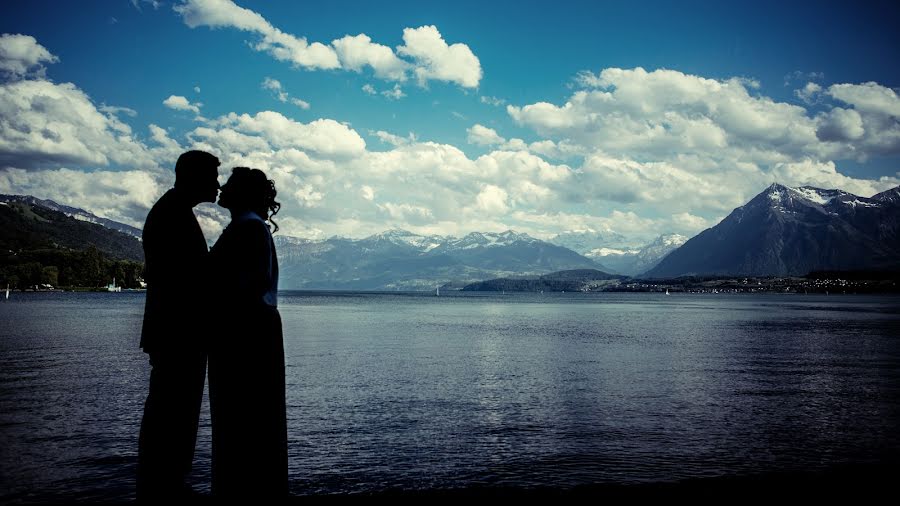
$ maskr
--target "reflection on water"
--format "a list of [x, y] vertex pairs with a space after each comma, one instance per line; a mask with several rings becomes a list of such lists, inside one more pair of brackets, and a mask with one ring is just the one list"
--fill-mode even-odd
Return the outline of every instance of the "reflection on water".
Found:
[[[656, 295], [652, 294], [521, 294], [511, 295], [333, 294], [288, 292], [281, 295], [287, 365], [291, 487], [298, 494], [460, 487], [475, 485], [570, 486], [593, 483], [630, 483], [827, 468], [841, 464], [877, 461], [900, 450], [900, 301], [897, 297]], [[62, 497], [90, 500], [117, 500], [132, 498], [136, 443], [149, 369], [145, 355], [138, 350], [143, 294], [44, 294], [14, 294], [0, 309], [0, 501], [39, 501]], [[208, 407], [204, 406], [194, 477], [196, 489], [208, 490], [210, 433]]]

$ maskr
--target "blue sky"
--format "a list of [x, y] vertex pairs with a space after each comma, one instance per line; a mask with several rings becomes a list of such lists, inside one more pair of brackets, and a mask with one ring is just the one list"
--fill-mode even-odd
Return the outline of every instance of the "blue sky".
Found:
[[[236, 163], [261, 167], [278, 182], [286, 233], [310, 237], [363, 236], [389, 228], [458, 235], [474, 230], [517, 230], [544, 237], [569, 230], [616, 231], [638, 243], [666, 231], [690, 235], [710, 226], [772, 182], [835, 187], [866, 196], [899, 184], [900, 127], [897, 10], [888, 3], [834, 6], [815, 3], [629, 2], [330, 2], [324, 4], [211, 0], [121, 2], [12, 2], [0, 20], [3, 91], [0, 101], [0, 191], [55, 199], [138, 225], [153, 201], [170, 183], [174, 156], [190, 147], [208, 148], [223, 159], [223, 174]], [[212, 205], [200, 210], [203, 226], [214, 236], [227, 218]], [[61, 107], [48, 107], [40, 98], [52, 96]]]

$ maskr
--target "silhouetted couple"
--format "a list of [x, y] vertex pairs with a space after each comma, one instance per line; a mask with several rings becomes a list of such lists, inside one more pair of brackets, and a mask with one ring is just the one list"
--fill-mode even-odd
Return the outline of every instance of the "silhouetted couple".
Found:
[[192, 465], [208, 359], [212, 436], [212, 492], [218, 498], [279, 498], [287, 496], [287, 445], [284, 361], [281, 321], [277, 308], [278, 263], [268, 223], [279, 210], [274, 183], [259, 170], [236, 166], [218, 198], [219, 205], [230, 211], [232, 220], [210, 250], [192, 209], [200, 203], [217, 201], [219, 159], [203, 151], [188, 151], [176, 161], [176, 184], [158, 200], [148, 215], [143, 232], [147, 294], [141, 341], [152, 367], [149, 388], [140, 431], [137, 492], [141, 502], [189, 498], [193, 493], [186, 481]]

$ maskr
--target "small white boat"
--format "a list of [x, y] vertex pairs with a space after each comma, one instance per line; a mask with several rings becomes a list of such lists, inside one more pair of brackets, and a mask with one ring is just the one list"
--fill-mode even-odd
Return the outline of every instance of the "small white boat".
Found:
[[665, 294], [665, 295], [669, 296], [667, 295], [670, 295], [668, 288], [667, 287]]
[[116, 286], [115, 278], [114, 276], [112, 284], [107, 285], [107, 291], [110, 292], [117, 292], [115, 293], [121, 292], [121, 288], [120, 286]]
[[5, 295], [5, 300], [8, 300], [10, 292], [9, 283], [6, 288]]
[[438, 285], [436, 288], [435, 296], [440, 296], [440, 290]]

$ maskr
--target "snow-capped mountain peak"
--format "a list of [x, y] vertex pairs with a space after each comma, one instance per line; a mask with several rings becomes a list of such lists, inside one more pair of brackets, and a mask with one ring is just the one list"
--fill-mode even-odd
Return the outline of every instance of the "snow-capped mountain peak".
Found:
[[685, 243], [688, 239], [688, 237], [678, 234], [673, 233], [669, 234], [662, 235], [649, 245], [647, 247], [658, 245], [669, 247], [673, 246], [678, 247]]
[[897, 206], [891, 203], [894, 197], [900, 199], [900, 191], [887, 191], [867, 199], [842, 190], [817, 188], [809, 186], [793, 187], [773, 184], [743, 206], [736, 209], [717, 225], [701, 233], [668, 256], [656, 267], [645, 274], [652, 277], [664, 277], [701, 274], [756, 275], [802, 275], [818, 270], [896, 269], [900, 245], [898, 241]]
[[382, 243], [389, 243], [399, 246], [410, 247], [424, 253], [439, 248], [446, 250], [468, 249], [484, 247], [509, 246], [519, 241], [531, 243], [539, 240], [523, 233], [517, 233], [511, 230], [499, 233], [491, 232], [472, 232], [460, 238], [436, 235], [424, 236], [400, 229], [394, 229], [372, 235], [358, 241], [375, 244]]
[[791, 191], [805, 199], [818, 204], [824, 205], [845, 194], [846, 193], [838, 190], [824, 190], [808, 186], [804, 186], [800, 187], [793, 187], [789, 188]]
[[804, 206], [825, 207], [834, 210], [831, 206], [876, 207], [886, 201], [890, 203], [891, 191], [898, 190], [897, 197], [900, 202], [900, 189], [889, 190], [870, 198], [860, 197], [842, 190], [834, 189], [823, 189], [810, 186], [791, 187], [773, 183], [751, 203], [760, 198], [766, 200], [773, 209], [791, 210], [798, 206]]
[[626, 249], [604, 248], [595, 248], [589, 252], [586, 256], [591, 257], [625, 256], [626, 255], [635, 255], [641, 251], [637, 249]]
[[445, 246], [449, 249], [471, 249], [481, 247], [509, 246], [519, 241], [529, 243], [539, 241], [525, 233], [517, 233], [511, 230], [498, 233], [492, 232], [472, 232], [461, 238], [448, 238]]
[[679, 234], [670, 233], [659, 236], [651, 242], [640, 247], [601, 247], [593, 249], [585, 254], [589, 258], [596, 258], [619, 273], [630, 275], [637, 274], [653, 267], [663, 258], [686, 242], [688, 238]]
[[285, 245], [298, 245], [309, 244], [313, 243], [324, 242], [323, 240], [308, 239], [304, 238], [282, 235], [283, 234], [278, 234], [273, 236], [276, 246]]
[[893, 188], [877, 194], [871, 197], [870, 200], [880, 202], [892, 204], [900, 204], [900, 186]]
[[364, 242], [385, 242], [399, 246], [410, 247], [418, 250], [427, 251], [436, 247], [446, 239], [440, 236], [425, 236], [401, 229], [392, 229], [384, 232], [372, 235], [363, 239]]

